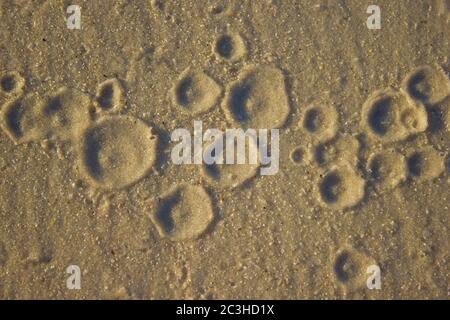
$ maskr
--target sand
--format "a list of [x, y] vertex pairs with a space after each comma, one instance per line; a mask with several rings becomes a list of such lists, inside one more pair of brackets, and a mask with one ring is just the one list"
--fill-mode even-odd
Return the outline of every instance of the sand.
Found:
[[[368, 1], [323, 0], [207, 1], [124, 0], [106, 1], [3, 1], [0, 9], [0, 299], [447, 299], [449, 286], [450, 112], [450, 4], [448, 0], [405, 1], [380, 0], [381, 30], [369, 30], [366, 25]], [[178, 128], [193, 130], [193, 121], [202, 121], [204, 128], [280, 129], [280, 167], [277, 175], [260, 175], [257, 165], [175, 165], [171, 160], [171, 133]], [[81, 6], [81, 30], [66, 28], [66, 8], [70, 3]], [[81, 289], [68, 289], [66, 268], [76, 265], [81, 272]], [[375, 265], [381, 269], [381, 289], [367, 288], [368, 268]]]

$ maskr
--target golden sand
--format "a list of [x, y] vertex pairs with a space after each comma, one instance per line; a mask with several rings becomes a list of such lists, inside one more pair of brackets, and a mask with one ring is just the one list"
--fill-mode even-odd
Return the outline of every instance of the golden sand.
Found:
[[[67, 28], [66, 1], [5, 1], [0, 1], [0, 272], [0, 299], [66, 299], [97, 298], [152, 299], [447, 299], [449, 286], [450, 120], [450, 4], [448, 0], [420, 1], [380, 0], [381, 30], [367, 28], [367, 8], [374, 1], [340, 0], [189, 1], [149, 0], [74, 1], [81, 9], [81, 30]], [[280, 166], [278, 174], [262, 176], [254, 165], [175, 165], [171, 160], [171, 132], [180, 127], [190, 130], [197, 119], [206, 128], [278, 128], [280, 132]], [[68, 266], [80, 267], [81, 290], [67, 288]], [[381, 269], [381, 290], [366, 287], [371, 265]]]

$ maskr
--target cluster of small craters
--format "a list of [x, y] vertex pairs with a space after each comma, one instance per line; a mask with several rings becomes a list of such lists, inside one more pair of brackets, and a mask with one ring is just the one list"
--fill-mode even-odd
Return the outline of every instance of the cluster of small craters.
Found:
[[[118, 78], [108, 79], [99, 84], [93, 96], [73, 88], [63, 87], [43, 99], [37, 93], [26, 91], [25, 80], [19, 73], [9, 72], [2, 75], [0, 82], [3, 95], [8, 98], [1, 110], [1, 127], [16, 144], [53, 140], [72, 143], [77, 151], [78, 171], [91, 186], [109, 192], [131, 186], [149, 174], [157, 159], [158, 138], [150, 126], [140, 119], [123, 114], [125, 102], [123, 84]], [[266, 65], [250, 65], [242, 69], [234, 82], [230, 83], [225, 89], [203, 70], [192, 67], [185, 69], [179, 76], [170, 92], [172, 103], [180, 111], [192, 116], [208, 112], [215, 106], [222, 106], [225, 117], [233, 127], [270, 129], [283, 126], [290, 112], [284, 75], [277, 67]], [[214, 217], [208, 194], [203, 186], [179, 185], [162, 197], [152, 218], [161, 235], [172, 240], [178, 240], [198, 237], [207, 229]], [[205, 165], [198, 167], [205, 182], [219, 189], [236, 188], [256, 175], [259, 164]], [[241, 61], [247, 56], [247, 48], [243, 37], [237, 33], [227, 32], [213, 41], [212, 49], [217, 58], [231, 64]], [[205, 145], [203, 149], [208, 150], [209, 145]]]
[[[244, 128], [278, 128], [284, 125], [289, 114], [289, 105], [284, 76], [281, 70], [273, 66], [263, 65], [251, 65], [243, 69], [238, 75], [238, 79], [227, 86], [224, 99], [221, 104], [224, 112], [230, 124]], [[217, 105], [222, 95], [222, 90], [220, 85], [203, 71], [188, 69], [182, 72], [172, 91], [172, 99], [174, 104], [184, 111], [195, 115], [209, 111], [213, 107]]]
[[[398, 150], [397, 144], [427, 131], [429, 127], [428, 110], [447, 103], [450, 98], [450, 80], [443, 70], [436, 66], [421, 66], [406, 76], [399, 89], [388, 88], [373, 92], [362, 106], [360, 123], [362, 132], [340, 132], [338, 107], [322, 98], [305, 108], [299, 123], [305, 143], [294, 148], [290, 155], [291, 161], [297, 165], [307, 161], [317, 166], [318, 176], [314, 184], [320, 204], [331, 210], [342, 210], [359, 205], [365, 197], [369, 184], [379, 193], [394, 189], [409, 178], [421, 181], [436, 178], [445, 171], [444, 154], [428, 144], [411, 150]], [[0, 77], [1, 93], [6, 100], [0, 111], [0, 126], [16, 144], [48, 140], [69, 142], [76, 146], [79, 171], [92, 186], [109, 192], [131, 186], [149, 174], [157, 161], [158, 151], [158, 136], [150, 126], [140, 119], [123, 114], [125, 102], [123, 85], [119, 79], [109, 79], [99, 84], [94, 96], [72, 88], [63, 87], [43, 99], [37, 93], [27, 90], [25, 80], [18, 72], [7, 72]], [[172, 102], [180, 111], [192, 116], [207, 112], [220, 105], [229, 124], [234, 127], [261, 129], [283, 128], [291, 111], [283, 72], [273, 65], [246, 65], [225, 88], [203, 70], [188, 68], [180, 74], [171, 91]], [[159, 198], [151, 217], [160, 235], [172, 240], [196, 239], [209, 228], [214, 219], [210, 196], [204, 186], [180, 184]], [[216, 189], [230, 189], [238, 187], [256, 175], [259, 164], [205, 164], [199, 167], [205, 182]], [[232, 63], [244, 58], [247, 54], [244, 41], [238, 34], [227, 34], [218, 38], [213, 48], [218, 57]], [[362, 156], [361, 140], [368, 145], [369, 156]], [[449, 112], [445, 111], [444, 120], [450, 132]], [[343, 270], [338, 272], [341, 279], [348, 277]]]
[[[207, 112], [220, 105], [230, 126], [243, 128], [266, 129], [279, 128], [284, 125], [288, 117], [290, 110], [284, 75], [282, 71], [273, 65], [247, 65], [240, 70], [236, 79], [228, 84], [225, 89], [203, 70], [188, 68], [181, 73], [171, 91], [172, 102], [181, 111], [192, 116]], [[202, 166], [201, 172], [206, 182], [220, 189], [236, 188], [256, 175], [259, 165], [251, 164], [245, 164], [215, 164]], [[239, 34], [230, 32], [218, 37], [213, 45], [213, 50], [218, 59], [230, 63], [234, 63], [243, 59], [248, 55], [244, 39]], [[204, 149], [208, 149], [209, 145], [205, 144]]]
[[123, 89], [118, 79], [109, 79], [99, 85], [95, 98], [76, 89], [63, 87], [43, 98], [36, 92], [25, 90], [25, 80], [19, 73], [9, 72], [2, 76], [2, 81], [6, 83], [2, 88], [2, 93], [6, 95], [6, 101], [0, 111], [0, 124], [2, 128], [15, 144], [49, 141], [69, 142], [76, 147], [80, 171], [93, 185], [105, 190], [119, 189], [133, 184], [146, 175], [152, 167], [156, 158], [157, 137], [149, 126], [139, 119], [119, 114], [124, 104]]
[[[450, 83], [448, 75], [438, 66], [420, 66], [408, 74], [397, 89], [390, 87], [373, 92], [362, 105], [361, 116], [361, 132], [339, 133], [339, 117], [335, 106], [330, 101], [316, 101], [304, 110], [299, 126], [304, 133], [306, 144], [295, 147], [291, 152], [292, 163], [298, 164], [306, 162], [317, 166], [320, 173], [318, 180], [315, 185], [318, 198], [323, 206], [335, 210], [343, 210], [361, 204], [369, 189], [381, 193], [392, 190], [408, 179], [414, 179], [418, 181], [430, 180], [439, 177], [445, 170], [445, 152], [436, 150], [432, 145], [418, 145], [412, 148], [403, 147], [402, 143], [410, 141], [429, 130], [433, 130], [429, 117], [430, 110], [441, 109], [442, 120], [449, 130], [449, 121], [448, 102], [450, 98]], [[366, 147], [367, 154], [361, 151], [363, 142]]]
[[[171, 91], [172, 102], [176, 108], [187, 114], [193, 116], [211, 111], [215, 107], [220, 105], [228, 122], [232, 127], [262, 129], [281, 128], [287, 120], [290, 110], [284, 75], [282, 71], [275, 66], [267, 65], [246, 65], [238, 74], [236, 80], [229, 83], [225, 88], [203, 70], [191, 68], [186, 69], [180, 74]], [[198, 237], [205, 231], [213, 220], [212, 209], [209, 204], [208, 195], [203, 186], [189, 186], [183, 185], [176, 187], [166, 195], [161, 197], [156, 210], [152, 216], [154, 222], [161, 235], [173, 240], [178, 240]], [[241, 186], [255, 176], [259, 167], [258, 161], [255, 165], [246, 159], [245, 164], [201, 164], [201, 173], [204, 178], [205, 183], [216, 189], [232, 189]], [[234, 63], [243, 59], [247, 56], [247, 50], [244, 39], [238, 33], [227, 33], [218, 37], [213, 46], [213, 50], [217, 58], [228, 63]], [[196, 191], [196, 199], [203, 198], [201, 208], [194, 199], [192, 191]], [[204, 153], [213, 148], [212, 144], [204, 143]], [[246, 151], [246, 156], [250, 157], [250, 153]], [[253, 143], [249, 138], [248, 143]]]

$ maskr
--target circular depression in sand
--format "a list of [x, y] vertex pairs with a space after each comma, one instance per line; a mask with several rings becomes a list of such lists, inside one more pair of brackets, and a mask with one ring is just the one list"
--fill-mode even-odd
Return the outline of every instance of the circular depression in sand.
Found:
[[281, 70], [275, 67], [266, 65], [250, 65], [240, 72], [237, 80], [228, 85], [223, 103], [222, 103], [227, 119], [234, 124], [244, 128], [279, 128], [283, 126], [287, 120], [290, 110], [284, 75]]
[[80, 144], [81, 166], [82, 170], [88, 179], [97, 186], [106, 189], [119, 189], [132, 185], [145, 176], [151, 168], [155, 162], [156, 156], [157, 138], [152, 132], [152, 128], [139, 119], [125, 116], [112, 116], [103, 118], [96, 123], [87, 128], [82, 137]]

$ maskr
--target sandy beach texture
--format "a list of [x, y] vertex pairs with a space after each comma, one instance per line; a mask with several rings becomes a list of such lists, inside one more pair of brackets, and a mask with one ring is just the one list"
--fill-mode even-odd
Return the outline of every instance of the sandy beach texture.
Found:
[[[0, 299], [447, 299], [449, 290], [450, 122], [450, 2], [446, 0], [329, 0], [317, 1], [271, 0], [258, 1], [86, 0], [1, 0], [0, 11]], [[175, 165], [171, 159], [171, 132], [180, 127], [192, 132], [194, 121], [202, 121], [203, 128], [238, 128], [279, 129], [279, 173], [261, 176], [258, 165]], [[67, 6], [76, 4], [81, 8], [81, 29], [67, 28]], [[367, 8], [374, 3], [381, 9], [381, 29], [367, 28]], [[69, 266], [79, 266], [81, 289], [67, 288]], [[380, 267], [381, 289], [368, 289], [369, 266]]]

